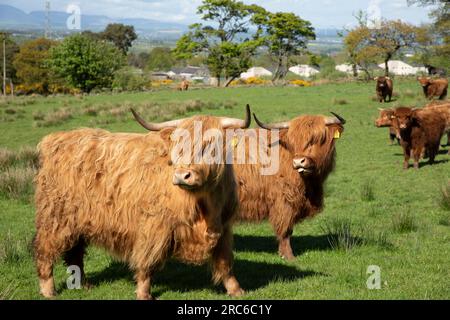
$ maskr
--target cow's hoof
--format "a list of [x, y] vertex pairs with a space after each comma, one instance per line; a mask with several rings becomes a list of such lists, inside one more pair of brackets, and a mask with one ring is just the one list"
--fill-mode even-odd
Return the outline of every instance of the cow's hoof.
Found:
[[94, 285], [88, 282], [84, 282], [82, 288], [83, 286], [83, 289], [87, 290], [91, 290], [94, 286]]
[[40, 290], [40, 293], [44, 298], [49, 299], [54, 299], [56, 296], [55, 292], [53, 290], [49, 291], [51, 290]]
[[153, 296], [147, 293], [145, 294], [137, 294], [137, 300], [155, 300]]
[[44, 297], [48, 299], [51, 299], [55, 297], [56, 295], [56, 291], [55, 293], [53, 279], [51, 278], [49, 279], [45, 279], [47, 280], [40, 279], [39, 286], [40, 284], [40, 294]]
[[281, 255], [281, 258], [287, 261], [291, 261], [290, 262], [295, 260], [295, 256], [291, 254], [292, 255]]
[[230, 292], [228, 292], [228, 295], [231, 297], [240, 297], [244, 295], [245, 293], [245, 291], [243, 289], [239, 288], [237, 289], [236, 289]]

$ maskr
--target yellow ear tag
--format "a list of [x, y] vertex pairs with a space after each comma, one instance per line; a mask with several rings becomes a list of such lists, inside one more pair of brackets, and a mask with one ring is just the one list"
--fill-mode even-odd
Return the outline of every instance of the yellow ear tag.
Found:
[[234, 148], [238, 145], [239, 141], [238, 137], [233, 137], [232, 141], [231, 142], [232, 147]]
[[339, 139], [341, 135], [339, 131], [337, 129], [334, 134], [334, 139]]

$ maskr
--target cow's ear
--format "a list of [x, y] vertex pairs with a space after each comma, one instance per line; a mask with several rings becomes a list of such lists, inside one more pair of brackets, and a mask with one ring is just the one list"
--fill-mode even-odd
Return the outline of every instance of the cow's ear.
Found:
[[374, 79], [376, 82], [379, 78], [380, 77], [375, 77]]
[[386, 76], [385, 79], [390, 80], [390, 77]]
[[168, 146], [169, 144], [170, 146], [171, 136], [173, 132], [176, 128], [165, 128], [158, 132], [160, 136]]
[[290, 130], [282, 129], [280, 130], [279, 131], [279, 142], [282, 147], [286, 149], [291, 151], [292, 149], [292, 147], [289, 142], [288, 135], [288, 131]]

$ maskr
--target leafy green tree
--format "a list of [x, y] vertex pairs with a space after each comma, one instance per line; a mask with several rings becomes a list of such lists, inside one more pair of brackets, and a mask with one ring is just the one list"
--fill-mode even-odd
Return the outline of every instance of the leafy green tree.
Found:
[[137, 39], [137, 35], [136, 34], [133, 26], [116, 23], [108, 24], [104, 31], [100, 34], [101, 38], [110, 41], [124, 54], [128, 53], [128, 49], [132, 46], [133, 41]]
[[308, 39], [315, 39], [315, 34], [310, 22], [302, 19], [293, 13], [279, 12], [275, 13], [271, 13], [264, 11], [260, 11], [254, 18], [254, 22], [259, 25], [259, 29], [262, 34], [262, 38], [269, 51], [276, 59], [276, 69], [273, 76], [273, 81], [281, 80], [286, 76], [289, 66], [289, 60], [291, 56], [300, 54], [305, 52]]
[[114, 72], [125, 64], [125, 58], [118, 49], [109, 43], [95, 40], [90, 37], [81, 34], [77, 34], [66, 38], [57, 46], [52, 48], [50, 53], [49, 64], [55, 74], [64, 78], [68, 84], [80, 89], [85, 92], [89, 92], [96, 87], [111, 87], [114, 76]]
[[372, 79], [372, 75], [370, 72], [370, 65], [376, 63], [379, 58], [380, 51], [375, 47], [368, 44], [367, 40], [370, 36], [370, 29], [365, 25], [360, 25], [352, 30], [345, 36], [344, 43], [344, 49], [347, 55], [348, 61], [352, 66], [353, 70], [353, 74], [355, 77], [359, 74], [357, 71], [359, 67], [366, 75], [366, 80]]
[[0, 90], [3, 90], [2, 86], [3, 80], [3, 40], [5, 40], [6, 71], [6, 75], [8, 82], [10, 78], [14, 84], [17, 82], [16, 71], [12, 62], [15, 56], [19, 51], [19, 47], [16, 43], [12, 38], [11, 34], [6, 32], [0, 32], [1, 63], [0, 64]]
[[48, 87], [51, 81], [51, 77], [49, 68], [46, 62], [49, 56], [49, 50], [56, 45], [56, 42], [45, 38], [39, 38], [34, 40], [28, 41], [22, 44], [19, 51], [15, 56], [13, 64], [17, 74], [18, 79], [24, 84], [28, 85], [39, 84], [42, 86], [43, 92], [48, 92]]
[[367, 16], [361, 10], [356, 16], [358, 22], [358, 26], [351, 30], [347, 30], [347, 33], [344, 39], [344, 44], [348, 57], [349, 62], [353, 65], [354, 75], [358, 75], [356, 71], [358, 66], [370, 77], [368, 69], [369, 65], [380, 60], [385, 64], [385, 76], [389, 75], [389, 61], [402, 50], [408, 48], [416, 48], [419, 43], [419, 38], [420, 28], [398, 20], [382, 20], [376, 28], [369, 27]]
[[123, 90], [128, 91], [132, 91], [141, 90], [148, 86], [150, 82], [142, 73], [143, 70], [132, 67], [127, 66], [120, 69], [115, 72], [114, 79], [112, 85], [113, 88], [121, 91]]
[[127, 56], [127, 61], [129, 66], [132, 66], [140, 69], [144, 69], [147, 65], [150, 54], [147, 52], [142, 52], [138, 53], [130, 52]]
[[377, 48], [385, 66], [385, 75], [388, 76], [389, 72], [388, 62], [398, 53], [400, 49], [407, 48], [412, 48], [419, 43], [417, 43], [417, 27], [399, 20], [383, 20], [378, 28], [371, 29], [369, 41], [369, 45]]
[[150, 53], [147, 62], [146, 66], [148, 70], [157, 71], [169, 71], [173, 66], [176, 62], [175, 58], [173, 57], [171, 49], [166, 47], [155, 47]]
[[447, 0], [407, 0], [409, 5], [416, 4], [423, 6], [433, 6], [430, 15], [434, 22], [429, 30], [428, 36], [422, 44], [422, 55], [421, 59], [426, 61], [427, 64], [429, 64], [450, 69], [450, 2]]
[[213, 75], [219, 79], [218, 85], [220, 85], [220, 77], [223, 75], [226, 79], [225, 87], [227, 86], [244, 71], [250, 66], [251, 60], [257, 48], [262, 44], [258, 34], [251, 38], [244, 37], [249, 31], [249, 27], [252, 23], [252, 17], [257, 13], [263, 10], [261, 7], [254, 5], [247, 5], [240, 1], [232, 0], [203, 0], [202, 5], [199, 6], [197, 12], [205, 22], [211, 22], [211, 25], [204, 25], [200, 23], [191, 25], [188, 32], [180, 38], [174, 51], [174, 54], [177, 59], [190, 59], [195, 56], [204, 56], [207, 64]]

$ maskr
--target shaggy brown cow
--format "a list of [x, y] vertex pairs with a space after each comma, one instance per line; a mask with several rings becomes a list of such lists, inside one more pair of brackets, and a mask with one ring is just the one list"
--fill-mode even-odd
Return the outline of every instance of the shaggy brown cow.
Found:
[[[229, 295], [238, 296], [243, 293], [231, 270], [233, 257], [231, 224], [238, 207], [237, 189], [232, 165], [182, 164], [171, 162], [170, 151], [174, 146], [169, 137], [176, 127], [193, 133], [195, 121], [201, 121], [204, 131], [210, 128], [222, 130], [229, 127], [248, 128], [250, 117], [248, 109], [247, 120], [201, 116], [158, 124], [147, 124], [136, 114], [140, 122], [150, 130], [162, 130], [158, 133], [141, 134], [111, 133], [103, 130], [87, 129], [55, 133], [45, 137], [39, 145], [40, 157], [40, 169], [36, 179], [36, 236], [34, 242], [35, 256], [41, 294], [48, 298], [54, 296], [53, 265], [62, 254], [67, 264], [79, 266], [84, 277], [83, 260], [86, 245], [91, 244], [102, 247], [119, 259], [128, 263], [135, 273], [137, 299], [151, 299], [150, 288], [153, 275], [171, 255], [186, 263], [201, 264], [210, 259], [212, 264], [213, 279], [215, 283], [222, 281]], [[201, 148], [206, 148], [211, 141], [204, 141]]]
[[[445, 119], [446, 121], [446, 128], [445, 130], [447, 134], [447, 145], [450, 145], [450, 102], [448, 101], [442, 101], [444, 102], [439, 101], [435, 101], [425, 106], [425, 109], [430, 109], [440, 113]], [[450, 154], [450, 148], [448, 153]]]
[[279, 254], [284, 258], [290, 260], [294, 258], [290, 242], [290, 238], [295, 224], [305, 218], [313, 216], [321, 211], [323, 207], [323, 183], [335, 166], [335, 141], [342, 134], [345, 121], [341, 118], [320, 116], [304, 115], [287, 122], [268, 125], [263, 124], [255, 117], [259, 126], [263, 128], [255, 131], [258, 136], [270, 136], [272, 129], [280, 129], [279, 136], [279, 141], [271, 142], [270, 147], [266, 150], [267, 154], [272, 153], [275, 146], [279, 146], [279, 171], [272, 175], [261, 175], [260, 170], [263, 165], [259, 159], [256, 164], [234, 164], [239, 188], [240, 210], [240, 217], [244, 220], [255, 221], [268, 218], [276, 234], [279, 244]]
[[381, 127], [389, 127], [389, 136], [391, 144], [392, 146], [394, 143], [395, 139], [397, 139], [397, 143], [400, 144], [400, 141], [399, 134], [395, 129], [393, 126], [392, 122], [392, 118], [394, 113], [394, 110], [390, 109], [383, 109], [379, 109], [380, 113], [378, 119], [377, 118], [374, 125], [380, 128]]
[[393, 123], [395, 128], [400, 134], [404, 155], [404, 161], [403, 168], [408, 170], [409, 164], [409, 160], [411, 156], [414, 158], [414, 168], [419, 169], [419, 159], [427, 152], [429, 159], [429, 163], [433, 164], [439, 149], [441, 137], [444, 133], [446, 125], [445, 120], [441, 114], [432, 110], [420, 109], [418, 110], [405, 107], [399, 107], [394, 110]]
[[447, 95], [448, 85], [448, 80], [444, 78], [437, 79], [433, 79], [429, 77], [417, 77], [418, 80], [423, 89], [424, 94], [427, 99], [432, 99], [435, 97], [439, 97], [440, 100], [444, 100]]
[[389, 97], [390, 102], [393, 94], [393, 81], [388, 77], [384, 76], [374, 78], [374, 80], [377, 81], [376, 88], [376, 92], [379, 102], [387, 102], [387, 97]]
[[178, 88], [179, 91], [187, 91], [189, 88], [189, 82], [187, 80], [183, 80], [180, 84]]

